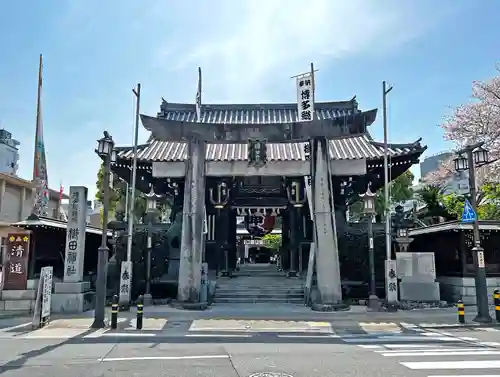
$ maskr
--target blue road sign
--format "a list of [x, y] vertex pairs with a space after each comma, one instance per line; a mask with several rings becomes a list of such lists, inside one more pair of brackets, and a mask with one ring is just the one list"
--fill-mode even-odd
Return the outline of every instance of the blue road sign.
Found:
[[470, 223], [476, 221], [477, 216], [470, 203], [466, 198], [464, 205], [464, 208], [462, 216], [462, 222], [466, 223]]

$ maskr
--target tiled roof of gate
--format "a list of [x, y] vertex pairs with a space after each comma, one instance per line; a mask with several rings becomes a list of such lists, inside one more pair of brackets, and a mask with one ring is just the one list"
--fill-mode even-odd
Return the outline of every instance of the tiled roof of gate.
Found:
[[[355, 136], [329, 140], [329, 147], [330, 157], [335, 160], [342, 160], [365, 159], [371, 160], [383, 158], [384, 146], [372, 140], [369, 133]], [[186, 157], [186, 143], [154, 140], [152, 142], [138, 146], [138, 160], [153, 162], [168, 161], [183, 161]], [[211, 161], [247, 161], [247, 144], [243, 143], [237, 144], [207, 144], [206, 151], [206, 160]], [[269, 161], [305, 161], [304, 148], [305, 143], [289, 142], [291, 143], [267, 143], [267, 153]], [[425, 147], [420, 146], [420, 139], [414, 143], [408, 144], [390, 144], [388, 150], [391, 157], [406, 155], [423, 151]], [[133, 159], [133, 151], [131, 147], [122, 147], [117, 150], [119, 159]]]
[[[279, 104], [202, 104], [201, 109], [201, 123], [236, 124], [256, 124], [289, 123], [298, 122], [297, 103]], [[314, 103], [316, 119], [321, 120], [333, 119], [360, 113], [357, 102], [354, 99], [349, 101], [327, 102], [318, 102]], [[158, 118], [172, 121], [193, 122], [197, 122], [196, 107], [194, 104], [165, 103], [162, 106], [161, 112], [158, 114]]]

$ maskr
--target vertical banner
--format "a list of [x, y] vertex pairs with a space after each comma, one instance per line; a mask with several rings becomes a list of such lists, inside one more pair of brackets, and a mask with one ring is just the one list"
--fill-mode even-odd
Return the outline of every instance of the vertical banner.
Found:
[[27, 274], [29, 254], [30, 236], [25, 233], [8, 233], [7, 256], [7, 262], [5, 263], [4, 276], [4, 281], [3, 290], [27, 290]]
[[43, 279], [42, 292], [41, 318], [46, 318], [50, 317], [51, 311], [51, 300], [52, 290], [53, 270], [53, 266], [45, 266], [47, 267], [42, 267], [40, 277]]
[[298, 117], [298, 122], [307, 122], [313, 120], [314, 107], [313, 94], [313, 73], [307, 73], [296, 78], [297, 90]]
[[130, 301], [131, 290], [132, 270], [132, 261], [122, 261], [121, 264], [120, 282], [119, 295], [119, 303], [122, 305], [128, 305]]
[[85, 246], [86, 223], [87, 217], [87, 188], [83, 186], [70, 186], [70, 198], [68, 212], [67, 230], [65, 256], [64, 275], [64, 282], [80, 282], [83, 278], [83, 270]]
[[392, 303], [398, 301], [398, 289], [397, 268], [397, 264], [396, 260], [386, 260], [386, 280], [385, 278], [386, 284], [386, 293], [387, 301]]

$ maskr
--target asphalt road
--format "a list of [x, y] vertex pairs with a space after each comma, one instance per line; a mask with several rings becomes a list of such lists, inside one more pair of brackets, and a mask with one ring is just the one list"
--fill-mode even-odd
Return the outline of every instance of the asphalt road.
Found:
[[90, 377], [118, 376], [123, 377], [155, 377], [160, 376], [191, 377], [195, 376], [246, 377], [258, 373], [274, 373], [296, 377], [323, 376], [381, 376], [388, 377], [463, 375], [485, 376], [500, 375], [500, 331], [464, 330], [457, 331], [449, 329], [416, 333], [351, 335], [343, 338], [321, 339], [305, 338], [300, 342], [282, 339], [278, 342], [271, 336], [264, 336], [236, 342], [229, 338], [209, 339], [203, 342], [176, 342], [163, 338], [150, 340], [143, 338], [135, 340], [133, 336], [121, 339], [111, 338], [81, 339], [0, 339], [0, 375], [7, 377], [47, 377], [51, 376]]

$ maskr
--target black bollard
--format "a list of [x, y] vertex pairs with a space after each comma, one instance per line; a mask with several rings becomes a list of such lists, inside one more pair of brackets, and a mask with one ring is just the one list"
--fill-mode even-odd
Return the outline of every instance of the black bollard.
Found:
[[144, 299], [143, 295], [141, 295], [138, 297], [137, 304], [137, 311], [136, 328], [137, 330], [141, 330], [143, 326], [143, 305]]
[[117, 329], [117, 325], [118, 317], [119, 306], [118, 303], [119, 299], [118, 295], [114, 294], [112, 298], [111, 313], [111, 329]]
[[457, 304], [458, 314], [458, 322], [461, 324], [465, 324], [465, 311], [464, 304], [462, 300], [459, 300]]
[[495, 289], [494, 292], [494, 296], [495, 314], [496, 320], [499, 324], [500, 322], [500, 291], [499, 289]]

